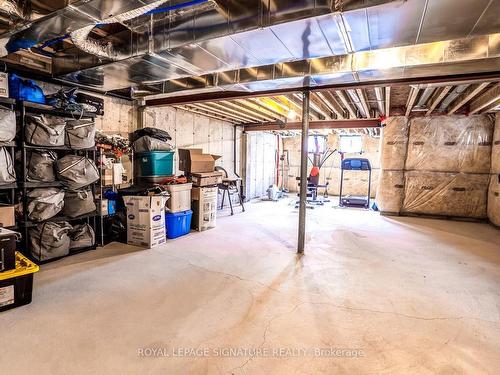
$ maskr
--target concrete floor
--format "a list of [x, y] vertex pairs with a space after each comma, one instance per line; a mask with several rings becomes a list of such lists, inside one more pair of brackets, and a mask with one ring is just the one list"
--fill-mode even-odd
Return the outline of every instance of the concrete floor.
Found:
[[33, 304], [0, 314], [0, 370], [2, 374], [322, 374], [364, 373], [475, 374], [498, 373], [500, 364], [500, 231], [486, 224], [407, 218], [387, 218], [372, 212], [332, 208], [332, 204], [308, 212], [307, 254], [300, 259], [295, 253], [297, 212], [286, 201], [250, 203], [246, 213], [220, 219], [216, 229], [170, 241], [162, 248], [147, 250], [116, 244], [47, 265], [36, 276]]

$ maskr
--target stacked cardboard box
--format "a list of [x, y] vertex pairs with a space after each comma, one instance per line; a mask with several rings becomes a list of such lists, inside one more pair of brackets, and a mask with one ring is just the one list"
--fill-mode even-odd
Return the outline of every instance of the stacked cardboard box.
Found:
[[222, 182], [222, 172], [215, 172], [215, 162], [221, 156], [207, 154], [203, 154], [202, 149], [179, 149], [179, 169], [184, 171], [193, 185], [191, 200], [191, 206], [193, 213], [191, 224], [192, 228], [199, 231], [206, 230], [215, 227], [216, 223], [217, 201], [218, 190], [217, 185]]

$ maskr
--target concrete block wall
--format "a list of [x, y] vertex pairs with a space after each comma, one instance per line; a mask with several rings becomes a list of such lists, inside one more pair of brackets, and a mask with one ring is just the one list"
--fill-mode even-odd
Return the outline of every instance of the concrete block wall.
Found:
[[[240, 156], [241, 140], [242, 134], [241, 129], [237, 126], [236, 133], [236, 141], [237, 145], [236, 160], [236, 170], [234, 170], [234, 125], [228, 122], [222, 121], [172, 107], [149, 107], [145, 109], [145, 127], [153, 127], [165, 130], [172, 136], [172, 143], [175, 148], [202, 148], [203, 152], [222, 156], [216, 161], [216, 165], [222, 166], [230, 174], [235, 172], [241, 175]], [[176, 152], [175, 162], [177, 174], [183, 173], [178, 168], [178, 156]]]

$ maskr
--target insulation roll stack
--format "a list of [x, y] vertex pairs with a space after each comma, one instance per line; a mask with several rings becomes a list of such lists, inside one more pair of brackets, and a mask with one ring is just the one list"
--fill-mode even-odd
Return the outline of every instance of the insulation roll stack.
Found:
[[433, 171], [451, 173], [461, 172], [466, 173], [489, 173], [490, 168], [493, 128], [492, 119], [488, 116], [436, 116], [415, 118], [411, 120], [411, 129], [409, 133], [408, 151], [405, 169], [410, 170]]
[[376, 197], [377, 206], [382, 213], [396, 215], [400, 213], [404, 195], [404, 173], [405, 161], [407, 153], [408, 143], [409, 122], [407, 117], [401, 116], [396, 116], [387, 118], [381, 133], [381, 143], [380, 147], [381, 153], [381, 161], [378, 187]]
[[386, 170], [402, 170], [404, 169], [407, 150], [409, 123], [407, 117], [402, 116], [388, 117], [381, 132], [381, 169]]
[[487, 209], [489, 221], [500, 228], [500, 113], [496, 113], [495, 127], [492, 144], [491, 165], [491, 172], [488, 196], [488, 207]]
[[487, 215], [487, 195], [489, 176], [485, 174], [426, 172], [416, 171], [405, 172], [405, 188], [402, 212], [412, 214], [422, 214], [455, 217], [484, 219]]
[[376, 199], [377, 205], [380, 211], [384, 214], [397, 214], [401, 211], [404, 194], [404, 171], [381, 170]]

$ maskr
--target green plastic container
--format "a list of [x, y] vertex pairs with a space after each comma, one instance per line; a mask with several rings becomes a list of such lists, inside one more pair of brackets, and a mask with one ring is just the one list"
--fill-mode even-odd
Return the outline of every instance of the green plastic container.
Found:
[[140, 176], [169, 176], [174, 175], [174, 152], [170, 151], [151, 151], [138, 154], [136, 160], [138, 161], [139, 167]]

